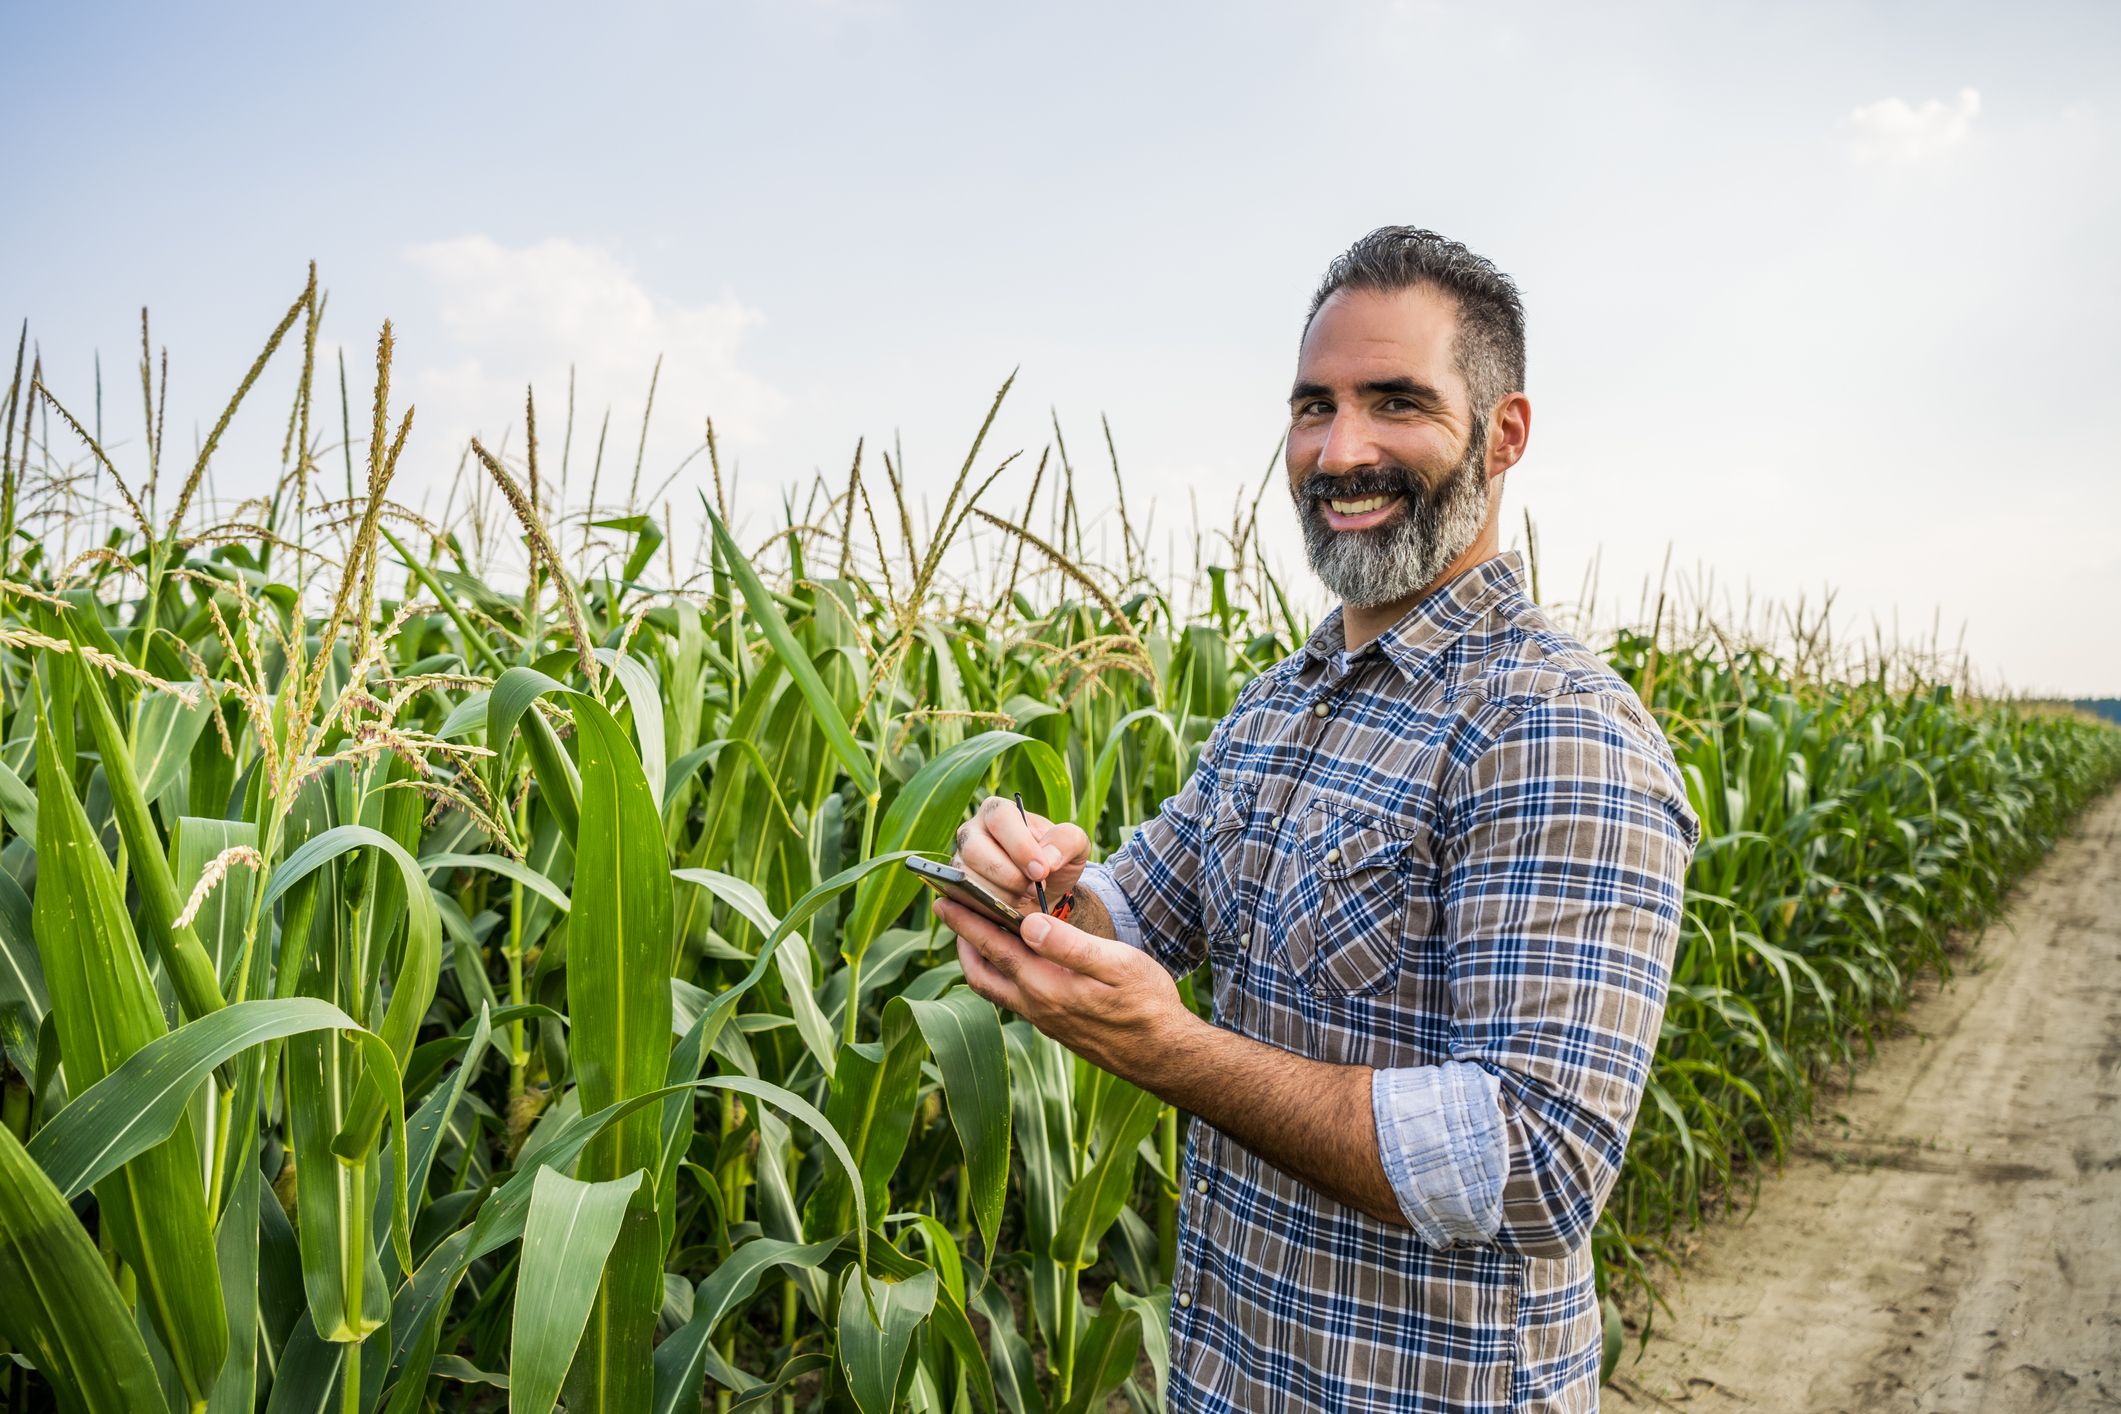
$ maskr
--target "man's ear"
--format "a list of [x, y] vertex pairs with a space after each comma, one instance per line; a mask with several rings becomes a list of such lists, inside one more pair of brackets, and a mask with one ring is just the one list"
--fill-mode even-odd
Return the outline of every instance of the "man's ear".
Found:
[[1491, 480], [1499, 478], [1525, 456], [1529, 441], [1531, 421], [1531, 406], [1527, 396], [1522, 391], [1509, 393], [1499, 401], [1491, 417], [1487, 453], [1487, 473]]

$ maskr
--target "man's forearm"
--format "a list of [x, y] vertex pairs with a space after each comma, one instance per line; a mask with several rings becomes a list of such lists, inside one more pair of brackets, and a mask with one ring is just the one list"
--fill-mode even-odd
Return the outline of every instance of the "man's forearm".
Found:
[[1152, 1053], [1130, 1059], [1128, 1079], [1231, 1136], [1262, 1159], [1323, 1194], [1395, 1226], [1408, 1226], [1382, 1164], [1372, 1106], [1372, 1068], [1315, 1061], [1196, 1020]]

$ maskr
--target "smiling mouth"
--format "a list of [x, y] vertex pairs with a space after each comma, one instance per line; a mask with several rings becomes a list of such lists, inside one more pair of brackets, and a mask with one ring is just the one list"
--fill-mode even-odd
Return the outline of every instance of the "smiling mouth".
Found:
[[1404, 497], [1396, 493], [1380, 493], [1360, 497], [1323, 499], [1321, 503], [1324, 518], [1329, 526], [1336, 531], [1363, 530], [1381, 523], [1393, 514]]

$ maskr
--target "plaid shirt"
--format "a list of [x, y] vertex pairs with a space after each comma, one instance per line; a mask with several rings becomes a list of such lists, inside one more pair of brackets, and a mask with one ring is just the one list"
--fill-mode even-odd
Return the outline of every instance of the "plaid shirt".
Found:
[[1602, 1336], [1588, 1238], [1622, 1160], [1662, 1018], [1698, 821], [1665, 738], [1633, 690], [1597, 655], [1550, 623], [1522, 587], [1522, 556], [1510, 551], [1464, 571], [1360, 651], [1348, 653], [1337, 608], [1301, 649], [1245, 686], [1181, 791], [1083, 882], [1106, 902], [1120, 933], [1179, 973], [1210, 963], [1216, 1024], [1306, 1057], [1375, 1067], [1371, 1106], [1385, 1168], [1410, 1227], [1391, 1226], [1316, 1193], [1202, 1122], [1189, 1127], [1171, 1321], [1170, 1407], [1176, 1411], [1595, 1411]]

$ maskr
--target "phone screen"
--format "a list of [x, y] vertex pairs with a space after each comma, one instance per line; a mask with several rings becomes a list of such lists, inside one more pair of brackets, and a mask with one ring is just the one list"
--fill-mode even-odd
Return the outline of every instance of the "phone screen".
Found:
[[953, 866], [916, 858], [904, 860], [906, 867], [934, 892], [970, 908], [1013, 933], [1020, 929], [1024, 916], [1009, 903], [996, 896], [986, 885]]

